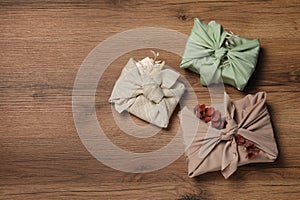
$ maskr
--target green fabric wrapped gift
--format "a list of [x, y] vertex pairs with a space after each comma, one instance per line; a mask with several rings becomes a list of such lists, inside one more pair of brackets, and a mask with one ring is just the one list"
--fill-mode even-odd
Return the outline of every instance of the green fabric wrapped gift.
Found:
[[243, 38], [223, 30], [222, 26], [214, 21], [212, 21], [207, 24], [202, 22], [196, 17], [194, 21], [194, 26], [187, 42], [181, 64], [181, 68], [187, 68], [201, 75], [200, 79], [202, 84], [206, 86], [213, 84], [224, 83], [234, 86], [239, 90], [243, 90], [252, 74], [255, 69], [260, 47], [259, 39], [252, 40]]

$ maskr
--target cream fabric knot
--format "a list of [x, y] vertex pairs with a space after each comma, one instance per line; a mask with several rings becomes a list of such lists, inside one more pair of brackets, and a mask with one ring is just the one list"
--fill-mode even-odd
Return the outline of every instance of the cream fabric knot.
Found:
[[164, 95], [164, 94], [161, 88], [158, 84], [154, 83], [150, 84], [147, 84], [143, 86], [143, 93], [147, 99], [148, 99], [153, 102], [158, 103], [163, 99]]

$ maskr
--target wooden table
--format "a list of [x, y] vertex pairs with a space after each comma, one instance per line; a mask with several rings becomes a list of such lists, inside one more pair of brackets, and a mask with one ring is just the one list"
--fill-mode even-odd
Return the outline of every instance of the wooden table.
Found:
[[[239, 1], [207, 1], [181, 0], [169, 1], [107, 0], [103, 1], [89, 0], [24, 1], [2, 0], [0, 4], [0, 109], [1, 113], [0, 118], [0, 199], [178, 199], [188, 195], [196, 199], [298, 199], [300, 195], [300, 144], [299, 105], [300, 91], [299, 87], [300, 39], [299, 31], [300, 15], [300, 4], [299, 0]], [[110, 168], [95, 159], [83, 146], [76, 131], [72, 114], [72, 89], [78, 69], [85, 58], [94, 47], [108, 37], [120, 32], [139, 27], [160, 27], [173, 29], [185, 34], [189, 34], [196, 16], [206, 22], [214, 19], [228, 29], [246, 38], [260, 38], [262, 50], [257, 68], [244, 92], [239, 92], [228, 85], [225, 90], [235, 99], [260, 91], [266, 91], [268, 96], [267, 102], [271, 113], [280, 153], [275, 163], [247, 165], [239, 168], [237, 172], [226, 181], [219, 172], [208, 173], [192, 179], [187, 176], [187, 167], [184, 155], [170, 165], [158, 171], [137, 174], [121, 172]], [[129, 52], [116, 60], [105, 72], [99, 82], [96, 97], [96, 109], [99, 122], [112, 141], [121, 148], [138, 152], [150, 152], [167, 144], [172, 138], [179, 123], [176, 114], [171, 119], [172, 128], [163, 131], [147, 141], [124, 134], [114, 123], [110, 106], [107, 102], [114, 83], [128, 58], [133, 57], [140, 59], [145, 55], [149, 55], [148, 50]], [[198, 75], [179, 68], [180, 57], [165, 51], [160, 51], [163, 60], [188, 79], [197, 94], [199, 102], [209, 103], [208, 89], [200, 85]], [[144, 124], [140, 120], [133, 118], [136, 123]]]

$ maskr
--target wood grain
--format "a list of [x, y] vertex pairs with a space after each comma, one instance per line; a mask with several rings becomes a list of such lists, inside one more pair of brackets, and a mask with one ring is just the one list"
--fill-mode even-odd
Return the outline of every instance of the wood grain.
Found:
[[[300, 127], [299, 123], [300, 75], [300, 37], [299, 33], [300, 13], [300, 1], [270, 0], [266, 1], [250, 0], [237, 1], [233, 0], [220, 1], [212, 0], [199, 1], [191, 0], [144, 1], [132, 0], [125, 1], [119, 0], [79, 0], [75, 1], [63, 0], [44, 1], [32, 0], [27, 1], [1, 0], [0, 5], [0, 141], [0, 199], [178, 199], [188, 194], [204, 199], [298, 199], [300, 195]], [[240, 92], [229, 86], [225, 86], [227, 91], [235, 100], [247, 94], [266, 90], [268, 97], [267, 102], [271, 113], [280, 152], [280, 156], [275, 163], [265, 164], [254, 164], [241, 167], [229, 180], [224, 180], [219, 172], [208, 173], [194, 179], [188, 178], [186, 162], [183, 156], [166, 168], [151, 173], [135, 174], [120, 172], [110, 168], [97, 161], [83, 146], [76, 132], [72, 115], [72, 90], [77, 71], [87, 55], [98, 43], [115, 34], [129, 29], [148, 26], [169, 28], [187, 34], [191, 31], [194, 16], [206, 21], [216, 20], [227, 29], [244, 37], [261, 39], [262, 50], [257, 68], [244, 93]], [[125, 149], [138, 152], [148, 152], [160, 148], [169, 142], [178, 128], [178, 120], [176, 116], [171, 119], [171, 128], [146, 141], [126, 135], [114, 123], [110, 106], [107, 101], [115, 81], [129, 57], [141, 58], [148, 50], [129, 52], [116, 60], [105, 72], [99, 82], [96, 98], [97, 116], [101, 125], [108, 133], [108, 137], [116, 144]], [[208, 90], [200, 85], [198, 75], [178, 68], [180, 57], [164, 51], [160, 51], [162, 59], [188, 79], [200, 102], [209, 103]], [[144, 124], [140, 120], [134, 119], [136, 123]]]

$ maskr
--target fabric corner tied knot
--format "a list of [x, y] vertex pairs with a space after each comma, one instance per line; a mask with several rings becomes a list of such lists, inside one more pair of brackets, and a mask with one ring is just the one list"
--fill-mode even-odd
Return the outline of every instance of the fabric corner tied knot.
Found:
[[227, 121], [227, 123], [226, 128], [221, 130], [220, 140], [221, 139], [223, 141], [228, 141], [230, 140], [237, 134], [238, 130], [238, 126], [236, 122], [234, 121], [236, 120], [231, 119]]
[[224, 58], [228, 51], [226, 48], [222, 47], [217, 49], [216, 49], [214, 53], [215, 57], [220, 60], [222, 60]]
[[163, 99], [164, 95], [164, 94], [161, 88], [158, 84], [154, 83], [150, 83], [152, 84], [147, 84], [143, 86], [143, 93], [147, 99], [148, 98], [151, 101], [155, 102], [157, 104]]

